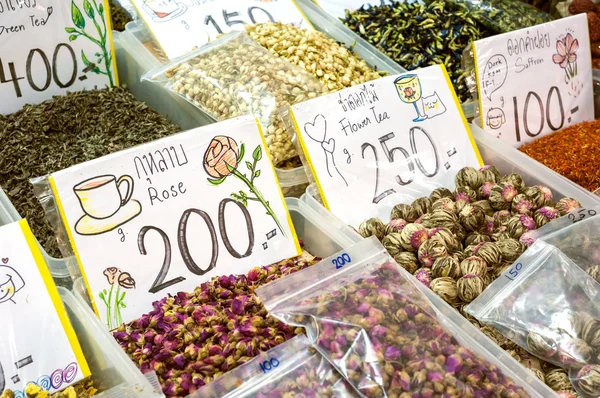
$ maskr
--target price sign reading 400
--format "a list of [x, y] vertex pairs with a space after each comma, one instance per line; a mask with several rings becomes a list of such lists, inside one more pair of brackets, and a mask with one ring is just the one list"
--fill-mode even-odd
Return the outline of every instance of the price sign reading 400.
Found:
[[584, 14], [477, 41], [473, 44], [480, 104], [481, 126], [498, 138], [516, 147], [547, 134], [584, 121], [593, 120], [594, 116], [590, 45], [587, 28], [587, 19]]
[[442, 66], [433, 66], [408, 74], [387, 77], [294, 105], [291, 109], [298, 137], [310, 165], [324, 204], [345, 223], [356, 227], [364, 220], [373, 217], [388, 221], [392, 207], [400, 203], [409, 203], [441, 186], [453, 188], [456, 171], [465, 166], [479, 167], [481, 162], [477, 149], [472, 143], [469, 131], [446, 72]]
[[11, 24], [0, 26], [0, 97], [7, 100], [0, 102], [0, 114], [14, 113], [27, 103], [39, 103], [56, 95], [61, 95], [68, 91], [78, 91], [90, 88], [111, 86], [117, 85], [114, 54], [112, 50], [111, 33], [108, 11], [108, 3], [103, 0], [78, 0], [55, 2], [48, 0], [8, 2], [0, 10], [0, 15]]

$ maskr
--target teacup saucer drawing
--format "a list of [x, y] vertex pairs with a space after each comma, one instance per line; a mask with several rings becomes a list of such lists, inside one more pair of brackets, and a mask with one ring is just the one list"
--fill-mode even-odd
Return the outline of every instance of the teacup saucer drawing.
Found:
[[93, 218], [86, 214], [77, 221], [75, 225], [75, 231], [81, 235], [96, 235], [108, 232], [124, 224], [139, 215], [142, 209], [140, 202], [136, 200], [131, 200], [122, 207], [113, 215], [104, 219], [99, 219]]
[[154, 22], [166, 22], [171, 20], [179, 16], [185, 12], [187, 11], [187, 7], [185, 4], [181, 3], [177, 3], [177, 4], [179, 8], [178, 9], [167, 16], [162, 18], [155, 14], [151, 17]]

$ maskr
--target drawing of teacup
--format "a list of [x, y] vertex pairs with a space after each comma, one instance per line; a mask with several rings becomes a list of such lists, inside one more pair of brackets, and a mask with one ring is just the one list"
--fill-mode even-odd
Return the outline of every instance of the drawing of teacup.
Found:
[[172, 14], [181, 12], [181, 5], [173, 0], [145, 0], [143, 7], [146, 12], [151, 15], [161, 19], [169, 17]]
[[[105, 219], [110, 217], [117, 213], [120, 209], [128, 203], [133, 193], [134, 181], [129, 175], [123, 175], [117, 179], [114, 175], [101, 175], [86, 180], [76, 185], [73, 189], [79, 200], [82, 210], [89, 216], [96, 219]], [[123, 183], [126, 183], [127, 189], [124, 196], [120, 188]]]

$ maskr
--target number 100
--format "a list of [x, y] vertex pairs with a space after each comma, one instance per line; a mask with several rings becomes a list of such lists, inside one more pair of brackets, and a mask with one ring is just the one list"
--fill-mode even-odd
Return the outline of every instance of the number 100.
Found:
[[[544, 105], [539, 95], [534, 92], [529, 92], [526, 97], [523, 112], [523, 126], [526, 134], [530, 137], [536, 137], [543, 131], [545, 123], [544, 119], [552, 131], [560, 130], [564, 126], [565, 116], [564, 108], [559, 88], [555, 86], [552, 86], [547, 94], [545, 112], [544, 109]], [[536, 100], [539, 108], [540, 122], [537, 132], [532, 133], [530, 129], [530, 124], [528, 119], [529, 115], [529, 106], [532, 99]], [[521, 142], [521, 137], [518, 100], [516, 96], [513, 97], [514, 113], [516, 138], [517, 142]], [[551, 116], [551, 101], [554, 93], [556, 93], [557, 100], [559, 108], [560, 124], [556, 126], [552, 124]]]

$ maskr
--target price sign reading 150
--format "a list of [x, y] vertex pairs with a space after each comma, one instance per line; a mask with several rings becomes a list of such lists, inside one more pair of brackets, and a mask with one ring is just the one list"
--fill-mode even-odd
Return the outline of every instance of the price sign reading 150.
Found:
[[[34, 91], [43, 92], [49, 88], [53, 81], [59, 88], [68, 88], [74, 84], [78, 78], [82, 81], [87, 79], [86, 73], [93, 71], [97, 66], [90, 62], [86, 62], [86, 68], [81, 71], [85, 74], [77, 78], [78, 63], [75, 52], [69, 44], [65, 43], [59, 43], [55, 48], [52, 54], [47, 54], [42, 49], [36, 48], [30, 50], [27, 58], [20, 62], [16, 61], [10, 61], [5, 64], [5, 59], [0, 58], [0, 84], [12, 83], [16, 97], [19, 98], [23, 96], [21, 86], [25, 81]], [[44, 71], [35, 77], [33, 71]], [[18, 72], [25, 68], [25, 75]]]
[[[266, 10], [260, 7], [252, 6], [247, 9], [247, 15], [251, 24], [255, 24], [263, 22], [275, 22], [275, 20], [271, 14]], [[249, 23], [240, 18], [243, 16], [238, 11], [230, 12], [224, 9], [222, 11], [223, 24], [230, 28], [235, 25], [247, 25]], [[214, 27], [218, 34], [223, 34], [224, 31], [211, 14], [205, 16], [204, 23], [205, 25]], [[264, 18], [258, 18], [256, 17], [262, 14], [266, 17], [265, 21], [258, 20]]]

